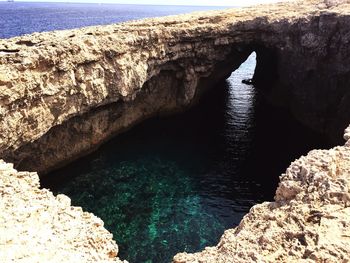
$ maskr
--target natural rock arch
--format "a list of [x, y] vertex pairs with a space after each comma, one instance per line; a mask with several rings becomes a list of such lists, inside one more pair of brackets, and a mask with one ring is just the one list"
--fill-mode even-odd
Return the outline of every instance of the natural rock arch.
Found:
[[339, 141], [343, 130], [349, 122], [350, 82], [350, 51], [348, 44], [350, 33], [348, 9], [315, 1], [301, 3], [295, 2], [250, 8], [236, 9], [144, 20], [116, 25], [96, 27], [31, 35], [0, 41], [0, 84], [2, 92], [0, 96], [0, 155], [7, 161], [14, 162], [18, 168], [46, 172], [73, 160], [93, 150], [111, 137], [145, 119], [157, 115], [181, 111], [195, 103], [202, 93], [214, 83], [226, 77], [242, 63], [255, 50], [257, 54], [257, 64], [254, 80], [257, 86], [265, 87], [266, 94], [272, 102], [289, 108], [298, 119], [314, 129], [326, 134]]
[[[344, 125], [349, 122], [350, 48], [350, 5], [341, 0], [312, 1], [274, 5], [140, 21], [117, 25], [32, 35], [0, 41], [0, 157], [12, 160], [20, 167], [45, 172], [91, 151], [111, 136], [150, 116], [181, 110], [191, 105], [214, 82], [225, 77], [241, 63], [254, 49], [258, 54], [255, 82], [263, 88], [270, 100], [289, 108], [299, 119], [313, 128], [338, 138]], [[236, 228], [227, 230], [217, 246], [194, 254], [181, 253], [174, 257], [174, 262], [281, 261], [339, 261], [349, 258], [349, 200], [350, 126], [345, 132], [346, 144], [329, 150], [315, 150], [295, 161], [281, 177], [274, 201], [255, 205]], [[40, 257], [80, 257], [92, 261], [101, 260], [120, 262], [116, 256], [118, 249], [110, 234], [103, 227], [103, 222], [80, 208], [71, 206], [69, 198], [61, 195], [54, 197], [47, 189], [39, 189], [39, 179], [36, 173], [18, 172], [0, 159], [0, 190], [4, 207], [0, 216], [3, 222], [4, 237], [2, 241], [6, 260], [29, 259]], [[26, 234], [40, 233], [21, 240], [22, 250], [18, 250], [18, 237], [14, 233]], [[27, 207], [19, 213], [18, 204]], [[82, 230], [77, 236], [76, 225]], [[37, 249], [28, 253], [33, 244]], [[43, 233], [47, 242], [43, 242]]]

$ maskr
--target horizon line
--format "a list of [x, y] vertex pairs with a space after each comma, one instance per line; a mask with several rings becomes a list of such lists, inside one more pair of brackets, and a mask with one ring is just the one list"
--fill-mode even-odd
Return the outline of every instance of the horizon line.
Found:
[[144, 3], [143, 4], [137, 3], [120, 3], [116, 2], [100, 1], [87, 2], [83, 0], [81, 1], [69, 1], [61, 0], [63, 1], [58, 0], [50, 1], [45, 0], [43, 1], [36, 1], [18, 0], [12, 1], [4, 0], [0, 0], [0, 2], [15, 3], [55, 3], [76, 4], [106, 4], [127, 5], [137, 5], [158, 6], [179, 6], [194, 7], [198, 6], [199, 7], [228, 7], [226, 8], [242, 7], [239, 5], [232, 6], [222, 5], [211, 5], [183, 4], [164, 4], [158, 3], [160, 4]]
[[[233, 5], [219, 4], [218, 3], [214, 5], [210, 4], [183, 3], [179, 4], [173, 3], [168, 4], [164, 3], [125, 3], [123, 2], [121, 3], [117, 1], [115, 3], [113, 0], [107, 1], [109, 0], [95, 0], [91, 1], [83, 0], [75, 0], [71, 1], [63, 0], [52, 0], [54, 1], [46, 0], [16, 0], [12, 1], [4, 0], [0, 0], [0, 2], [15, 3], [54, 3], [77, 4], [105, 4], [128, 5], [136, 5], [159, 6], [183, 6], [194, 7], [198, 6], [199, 7], [220, 7], [233, 8], [250, 6], [262, 4], [264, 3], [279, 2], [279, 1], [274, 0], [270, 0], [252, 3], [244, 4], [240, 3], [240, 4]], [[286, 1], [284, 0], [280, 0], [281, 2]]]

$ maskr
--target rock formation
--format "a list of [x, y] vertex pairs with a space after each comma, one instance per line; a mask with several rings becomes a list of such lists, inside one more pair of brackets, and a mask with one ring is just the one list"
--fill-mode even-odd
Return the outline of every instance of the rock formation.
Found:
[[[253, 206], [236, 229], [227, 229], [216, 247], [208, 247], [202, 252], [193, 254], [181, 253], [174, 257], [174, 263], [226, 262], [348, 262], [350, 252], [350, 125], [345, 132], [346, 144], [329, 150], [315, 150], [293, 162], [280, 179], [274, 202], [267, 202]], [[17, 172], [12, 165], [0, 161], [0, 247], [0, 257], [3, 262], [23, 261], [28, 262], [122, 262], [116, 257], [118, 249], [110, 234], [103, 227], [103, 222], [92, 214], [84, 212], [79, 207], [71, 207], [69, 198], [63, 195], [54, 196], [47, 189], [39, 189], [39, 182], [37, 173]]]
[[[186, 15], [144, 20], [114, 25], [28, 35], [0, 41], [0, 157], [15, 163], [16, 167], [44, 173], [90, 152], [112, 136], [151, 116], [182, 111], [197, 101], [202, 93], [216, 82], [225, 78], [243, 62], [254, 50], [257, 54], [257, 66], [253, 79], [257, 88], [261, 88], [271, 101], [290, 109], [297, 118], [314, 129], [332, 136], [337, 140], [350, 119], [350, 47], [350, 4], [343, 0], [308, 0], [212, 12], [202, 12]], [[293, 162], [281, 179], [274, 202], [254, 206], [237, 228], [226, 231], [218, 245], [195, 254], [180, 253], [174, 257], [174, 262], [296, 262], [323, 261], [332, 262], [347, 261], [350, 254], [350, 195], [350, 126], [345, 132], [346, 144], [329, 150], [315, 150]], [[70, 205], [70, 199], [62, 195], [55, 197], [48, 190], [40, 189], [37, 173], [17, 172], [10, 164], [0, 161], [0, 258], [4, 261], [43, 261], [101, 262], [121, 262], [117, 257], [117, 246], [103, 226], [103, 222], [94, 216]]]
[[117, 258], [118, 248], [110, 233], [103, 226], [103, 221], [90, 213], [83, 212], [81, 208], [71, 206], [69, 197], [62, 195], [53, 196], [51, 192], [45, 189], [39, 189], [39, 178], [37, 173], [19, 172], [14, 169], [12, 164], [8, 164], [0, 160], [0, 256], [1, 262], [99, 262], [114, 262], [123, 263]]
[[350, 26], [350, 8], [346, 1], [311, 1], [283, 3], [246, 8], [207, 12], [138, 21], [114, 25], [28, 35], [0, 41], [0, 157], [15, 164], [15, 168], [44, 173], [90, 152], [112, 136], [149, 117], [183, 110], [197, 101], [201, 94], [214, 83], [225, 78], [245, 60], [253, 50], [257, 52], [257, 66], [253, 80], [257, 87], [261, 87], [272, 102], [277, 103], [291, 109], [297, 118], [313, 128], [339, 139], [349, 120], [350, 85]]
[[216, 247], [208, 247], [204, 251], [194, 254], [180, 253], [174, 257], [174, 263], [207, 262], [332, 262], [349, 262], [350, 253], [350, 125], [344, 137], [347, 141], [346, 145], [327, 150], [315, 150], [293, 162], [282, 176], [275, 197], [275, 202], [267, 202], [253, 206], [250, 211], [235, 229], [226, 230], [219, 243]]

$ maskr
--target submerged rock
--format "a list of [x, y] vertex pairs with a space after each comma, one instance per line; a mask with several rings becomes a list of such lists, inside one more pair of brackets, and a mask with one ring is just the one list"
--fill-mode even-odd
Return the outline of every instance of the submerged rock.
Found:
[[[217, 247], [207, 247], [204, 251], [192, 254], [180, 253], [174, 257], [174, 263], [197, 262], [294, 262], [333, 262], [346, 261], [350, 254], [350, 193], [350, 146], [339, 146], [329, 150], [315, 150], [293, 162], [282, 176], [275, 197], [275, 202], [267, 202], [253, 206], [250, 211], [242, 220], [238, 227], [226, 230]], [[22, 260], [30, 262], [122, 262], [117, 258], [118, 248], [110, 233], [104, 229], [102, 220], [89, 213], [84, 212], [78, 207], [72, 207], [69, 198], [63, 195], [54, 196], [49, 190], [39, 188], [39, 179], [37, 173], [19, 172], [13, 169], [13, 165], [0, 161], [0, 191], [1, 195], [0, 210], [0, 232], [0, 257], [4, 263]], [[347, 137], [350, 126], [346, 131]]]

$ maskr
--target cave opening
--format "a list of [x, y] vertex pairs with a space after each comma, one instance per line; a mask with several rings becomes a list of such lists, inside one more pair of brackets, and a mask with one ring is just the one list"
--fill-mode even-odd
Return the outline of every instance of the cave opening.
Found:
[[[199, 103], [183, 114], [148, 120], [126, 133], [119, 135], [105, 144], [97, 151], [43, 178], [41, 184], [57, 193], [64, 193], [72, 199], [72, 203], [102, 218], [107, 229], [114, 234], [114, 238], [118, 243], [120, 252], [119, 257], [134, 262], [169, 262], [175, 254], [182, 251], [195, 252], [217, 244], [225, 229], [235, 227], [254, 204], [266, 201], [272, 201], [278, 182], [278, 177], [294, 159], [314, 148], [328, 147], [325, 138], [304, 127], [289, 114], [287, 110], [270, 104], [265, 95], [277, 77], [275, 60], [271, 59], [275, 55], [255, 46], [254, 51], [244, 63], [225, 80], [218, 83], [201, 97]], [[243, 84], [243, 79], [252, 79], [253, 83]]]

